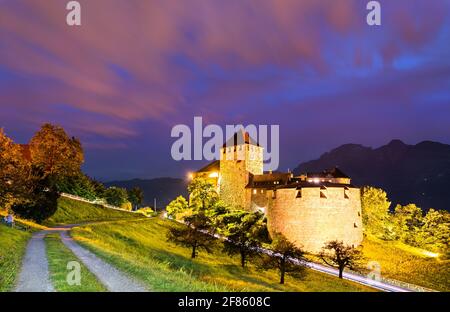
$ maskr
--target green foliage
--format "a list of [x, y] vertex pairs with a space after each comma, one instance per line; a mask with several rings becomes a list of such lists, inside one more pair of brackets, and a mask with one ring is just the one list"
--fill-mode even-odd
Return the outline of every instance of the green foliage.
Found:
[[91, 180], [87, 176], [80, 172], [80, 173], [74, 175], [63, 177], [58, 181], [57, 186], [59, 191], [61, 192], [79, 196], [91, 200], [95, 200], [97, 197], [97, 193], [95, 188]]
[[123, 204], [127, 202], [128, 198], [128, 194], [126, 189], [117, 187], [109, 187], [104, 193], [104, 197], [107, 203], [109, 204], [117, 207], [121, 207]]
[[132, 211], [132, 206], [131, 202], [127, 201], [123, 203], [121, 203], [123, 204], [119, 207], [125, 210]]
[[362, 189], [361, 196], [362, 218], [365, 233], [367, 233], [383, 239], [393, 239], [392, 226], [391, 217], [389, 213], [389, 209], [391, 204], [388, 199], [386, 192], [381, 189], [367, 186]]
[[59, 195], [55, 182], [50, 175], [43, 178], [36, 178], [31, 184], [29, 192], [27, 194], [26, 198], [12, 205], [12, 210], [18, 215], [23, 218], [33, 220], [40, 223], [52, 216], [57, 211], [57, 202]]
[[360, 261], [362, 257], [361, 251], [353, 247], [345, 245], [342, 241], [333, 240], [326, 243], [321, 252], [319, 256], [326, 264], [334, 267], [338, 268], [339, 272], [339, 278], [343, 279], [343, 272], [346, 267], [355, 270], [359, 269], [358, 266], [358, 261]]
[[188, 186], [188, 191], [190, 195], [191, 200], [191, 204], [195, 209], [204, 211], [210, 209], [217, 202], [219, 198], [215, 188], [213, 184], [205, 178], [198, 177], [192, 180]]
[[240, 254], [240, 262], [242, 267], [245, 267], [247, 261], [251, 258], [259, 255], [257, 248], [261, 247], [262, 243], [269, 242], [269, 236], [267, 228], [267, 221], [263, 213], [259, 212], [252, 212], [235, 210], [218, 216], [217, 219], [217, 223], [219, 227], [220, 234], [224, 235], [228, 239], [224, 241], [224, 251], [231, 256], [236, 254]]
[[139, 207], [138, 206], [142, 204], [144, 198], [144, 194], [141, 188], [137, 187], [135, 187], [128, 191], [128, 200], [133, 206], [135, 210]]
[[416, 239], [417, 245], [423, 248], [437, 252], [442, 252], [447, 258], [449, 255], [450, 229], [450, 213], [446, 211], [442, 210], [437, 211], [431, 208], [423, 218], [421, 227], [416, 235]]
[[104, 194], [106, 190], [106, 188], [103, 183], [100, 182], [95, 180], [96, 179], [89, 178], [91, 186], [95, 194], [96, 198], [104, 198]]
[[149, 207], [144, 207], [142, 208], [141, 208], [137, 210], [136, 211], [136, 212], [141, 214], [147, 217], [151, 217], [151, 216], [155, 215], [155, 213], [153, 209]]
[[178, 245], [191, 248], [191, 258], [195, 258], [199, 250], [202, 249], [209, 253], [211, 252], [211, 248], [215, 240], [212, 234], [214, 230], [211, 219], [202, 212], [197, 212], [184, 218], [185, 226], [171, 228], [168, 233], [167, 238], [170, 241]]
[[169, 217], [173, 218], [177, 218], [177, 215], [185, 212], [189, 209], [189, 205], [186, 199], [182, 196], [178, 196], [175, 200], [171, 201], [166, 208], [166, 211]]
[[414, 246], [417, 245], [416, 239], [421, 227], [422, 227], [423, 213], [421, 209], [414, 204], [410, 204], [405, 206], [398, 205], [395, 207], [393, 219], [395, 233], [395, 237], [406, 243]]
[[288, 273], [298, 278], [304, 277], [305, 267], [297, 264], [293, 262], [293, 259], [303, 259], [304, 252], [299, 248], [297, 247], [291, 242], [283, 235], [277, 232], [274, 236], [271, 248], [274, 254], [269, 256], [270, 255], [264, 255], [260, 264], [260, 268], [265, 270], [274, 269], [278, 269], [280, 276], [280, 284], [285, 284], [285, 274]]

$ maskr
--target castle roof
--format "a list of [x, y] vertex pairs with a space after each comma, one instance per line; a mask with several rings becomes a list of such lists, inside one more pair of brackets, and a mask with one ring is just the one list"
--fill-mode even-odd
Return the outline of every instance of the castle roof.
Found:
[[204, 172], [219, 171], [220, 169], [220, 163], [219, 159], [208, 164], [195, 172], [199, 173]]
[[308, 176], [306, 177], [313, 178], [315, 177], [320, 178], [351, 178], [339, 169], [340, 168], [335, 167], [334, 168], [327, 170], [326, 170], [319, 172], [310, 172], [306, 174]]
[[293, 176], [292, 173], [287, 173], [275, 172], [273, 173], [268, 173], [259, 175], [255, 175], [251, 174], [250, 173], [249, 182], [247, 186], [252, 188], [257, 187], [272, 187], [278, 185], [287, 185]]
[[[250, 174], [249, 182], [245, 188], [263, 188], [267, 189], [290, 188], [298, 188], [296, 189], [305, 188], [330, 187], [337, 187], [358, 188], [352, 184], [346, 183], [337, 183], [332, 181], [316, 180], [312, 182], [298, 177], [293, 177], [292, 173], [288, 173], [274, 172], [276, 173], [271, 173], [259, 175], [254, 175]], [[335, 172], [335, 176], [325, 175], [319, 176], [322, 178], [346, 178], [347, 176], [340, 171], [339, 172]], [[326, 172], [328, 175], [328, 171], [323, 171]], [[318, 176], [312, 176], [315, 177], [320, 177]]]
[[260, 146], [258, 142], [250, 136], [248, 132], [244, 132], [243, 130], [240, 130], [237, 132], [223, 144], [223, 147], [229, 147], [247, 144], [258, 146]]

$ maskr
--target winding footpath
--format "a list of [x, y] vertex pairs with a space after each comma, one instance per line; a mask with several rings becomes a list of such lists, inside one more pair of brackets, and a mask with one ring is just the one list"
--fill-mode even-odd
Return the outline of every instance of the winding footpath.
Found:
[[47, 254], [46, 253], [46, 247], [44, 239], [47, 234], [52, 233], [59, 232], [63, 243], [71, 250], [88, 269], [92, 273], [96, 276], [99, 281], [105, 286], [108, 291], [115, 292], [143, 292], [148, 291], [142, 284], [129, 277], [101, 259], [85, 248], [76, 243], [70, 236], [68, 232], [74, 227], [79, 225], [68, 225], [59, 227], [52, 228], [35, 233], [30, 240], [27, 247], [17, 285], [15, 289], [16, 292], [54, 292], [55, 290], [53, 286], [49, 275]]

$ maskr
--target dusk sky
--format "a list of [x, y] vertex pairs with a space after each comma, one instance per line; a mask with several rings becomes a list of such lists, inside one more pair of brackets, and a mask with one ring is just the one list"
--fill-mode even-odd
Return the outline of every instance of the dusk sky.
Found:
[[204, 163], [173, 161], [169, 151], [174, 140], [170, 136], [171, 127], [180, 123], [192, 125], [194, 116], [203, 116], [204, 123], [229, 124], [280, 124], [280, 170], [292, 169], [300, 162], [317, 158], [323, 153], [344, 143], [356, 143], [377, 147], [397, 138], [412, 145], [427, 139], [450, 144], [450, 0], [382, 0], [382, 25], [370, 27], [366, 22], [366, 0], [188, 0], [80, 0], [82, 25], [70, 27], [66, 23], [66, 0], [0, 0], [0, 127], [18, 143], [26, 143], [43, 122], [50, 122], [63, 126], [69, 134], [81, 138], [85, 151], [85, 173], [103, 180], [162, 177], [183, 177], [190, 170], [198, 168]]

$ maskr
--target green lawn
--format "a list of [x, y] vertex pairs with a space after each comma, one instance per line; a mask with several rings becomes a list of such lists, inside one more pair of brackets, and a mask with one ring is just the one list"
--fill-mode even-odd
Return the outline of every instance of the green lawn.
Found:
[[11, 291], [13, 287], [20, 271], [21, 264], [21, 260], [25, 252], [27, 242], [31, 235], [29, 232], [11, 228], [4, 225], [0, 224], [0, 292]]
[[[49, 264], [50, 277], [54, 286], [56, 291], [61, 292], [93, 292], [106, 291], [106, 289], [88, 269], [83, 264], [62, 242], [60, 238], [60, 234], [49, 234], [45, 239], [47, 250], [47, 256]], [[71, 261], [76, 261], [80, 264], [81, 274], [80, 285], [70, 285], [67, 281], [67, 275], [73, 268], [70, 270], [67, 269], [67, 264]]]
[[72, 200], [61, 196], [58, 200], [58, 208], [55, 214], [45, 222], [47, 225], [66, 224], [74, 224], [86, 222], [109, 220], [127, 219], [142, 218], [142, 215], [106, 208], [100, 205], [96, 205], [88, 203]]
[[279, 279], [277, 271], [258, 271], [252, 266], [246, 269], [239, 267], [239, 258], [230, 258], [225, 254], [221, 252], [220, 244], [215, 248], [213, 254], [201, 253], [194, 261], [190, 257], [190, 250], [166, 241], [166, 234], [169, 227], [174, 226], [182, 226], [171, 221], [154, 218], [140, 221], [127, 221], [105, 224], [89, 225], [75, 228], [72, 232], [73, 237], [106, 261], [111, 263], [123, 271], [142, 281], [151, 289], [155, 291], [372, 291], [373, 289], [313, 271], [308, 270], [305, 278], [301, 280], [288, 276], [285, 285], [278, 284]]
[[363, 240], [363, 252], [366, 262], [371, 261], [376, 261], [380, 264], [381, 270], [381, 274], [383, 277], [395, 279], [406, 282], [441, 291], [450, 291], [450, 260], [442, 260], [438, 258], [434, 258], [426, 255], [421, 249], [416, 248], [397, 242], [388, 242], [370, 237]]

